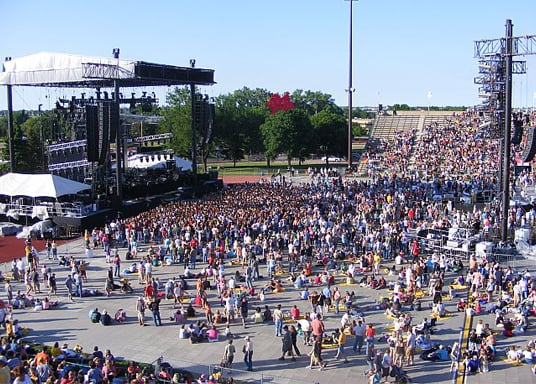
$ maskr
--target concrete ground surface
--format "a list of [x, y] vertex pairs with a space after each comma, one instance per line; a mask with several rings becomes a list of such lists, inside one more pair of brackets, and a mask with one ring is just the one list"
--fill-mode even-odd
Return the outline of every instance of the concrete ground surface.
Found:
[[[134, 290], [134, 294], [122, 294], [115, 290], [111, 296], [75, 298], [73, 303], [68, 301], [63, 283], [69, 270], [47, 260], [45, 254], [41, 252], [41, 262], [51, 266], [57, 275], [58, 287], [58, 306], [51, 310], [38, 312], [31, 309], [14, 310], [15, 316], [23, 326], [31, 329], [25, 341], [52, 344], [57, 341], [61, 344], [68, 343], [71, 349], [78, 344], [84, 347], [84, 352], [92, 352], [94, 345], [104, 349], [109, 348], [116, 357], [148, 363], [154, 362], [160, 355], [175, 368], [181, 368], [192, 372], [208, 374], [221, 361], [226, 341], [196, 344], [178, 338], [179, 326], [169, 319], [174, 312], [172, 300], [162, 300], [161, 310], [163, 325], [159, 327], [153, 326], [151, 316], [146, 316], [146, 327], [139, 326], [136, 320], [135, 305], [137, 296], [143, 293], [143, 287], [138, 284], [136, 275], [130, 277]], [[250, 321], [245, 329], [238, 320], [232, 326], [237, 352], [232, 372], [224, 371], [224, 375], [249, 382], [267, 382], [276, 384], [297, 383], [368, 383], [362, 372], [366, 369], [365, 356], [351, 351], [352, 338], [348, 338], [347, 349], [349, 364], [334, 360], [335, 349], [325, 349], [322, 354], [328, 365], [325, 371], [307, 369], [309, 347], [303, 346], [302, 339], [298, 338], [298, 345], [303, 355], [295, 361], [278, 361], [281, 354], [281, 338], [274, 336], [274, 324], [254, 324]], [[502, 352], [506, 346], [514, 344], [524, 346], [535, 334], [530, 327], [526, 335], [505, 340], [503, 336], [498, 337], [499, 356], [488, 373], [467, 377], [465, 383], [528, 383], [535, 379], [528, 365], [514, 366], [502, 360]], [[415, 365], [406, 369], [411, 379], [417, 383], [453, 383], [453, 374], [449, 372], [450, 362], [435, 362], [423, 361], [416, 355]], [[438, 322], [437, 331], [432, 337], [432, 341], [450, 345], [459, 338], [463, 325], [463, 315], [456, 312], [456, 301], [447, 301], [447, 309], [455, 314]], [[94, 249], [94, 257], [89, 259], [88, 282], [84, 288], [94, 288], [103, 291], [106, 272], [109, 267], [106, 263], [101, 249]], [[267, 295], [266, 303], [273, 310], [278, 303], [287, 311], [296, 303], [303, 313], [309, 310], [309, 303], [298, 300], [298, 290], [286, 283], [287, 290], [280, 293]], [[89, 322], [88, 312], [94, 308], [105, 309], [113, 315], [118, 308], [127, 310], [127, 322], [106, 327]], [[356, 292], [359, 307], [371, 306], [379, 297], [388, 295], [387, 290], [373, 290], [355, 285], [345, 285], [340, 278], [336, 284], [344, 295], [347, 290]], [[382, 310], [364, 310], [366, 321], [375, 325], [378, 335], [388, 331], [386, 327], [390, 324]], [[59, 254], [86, 259], [82, 238], [59, 246]], [[246, 372], [241, 351], [245, 335], [251, 336], [254, 344], [253, 363], [254, 372]], [[176, 265], [154, 268], [154, 274], [163, 284], [170, 278], [183, 273], [183, 266]], [[340, 326], [341, 312], [338, 316], [331, 312], [325, 317], [326, 328], [329, 333]], [[427, 296], [423, 302], [423, 311], [411, 312], [415, 324], [431, 314], [428, 308], [431, 299]], [[209, 292], [209, 300], [214, 311], [220, 308], [216, 290]], [[123, 262], [121, 269], [127, 268], [132, 262], [124, 260], [126, 249], [119, 249]], [[269, 280], [265, 278], [254, 282], [255, 289], [261, 287]], [[226, 275], [233, 273], [238, 268], [226, 263]], [[483, 314], [484, 321], [494, 325], [493, 316]], [[518, 262], [518, 268], [530, 267], [529, 261]], [[250, 302], [250, 315], [258, 304]], [[21, 283], [16, 283], [13, 290], [25, 288]], [[387, 344], [377, 342], [376, 347], [387, 348]], [[204, 313], [198, 313], [196, 319], [204, 320]], [[261, 265], [261, 274], [267, 275]], [[204, 265], [198, 264], [197, 271]]]

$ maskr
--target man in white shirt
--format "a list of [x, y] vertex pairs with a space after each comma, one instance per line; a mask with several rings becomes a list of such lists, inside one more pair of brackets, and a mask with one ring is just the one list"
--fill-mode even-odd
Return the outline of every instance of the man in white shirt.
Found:
[[365, 320], [359, 319], [357, 323], [353, 328], [353, 333], [355, 337], [353, 347], [353, 351], [358, 353], [359, 354], [361, 353], [362, 345], [363, 347], [364, 336], [366, 325], [364, 321]]

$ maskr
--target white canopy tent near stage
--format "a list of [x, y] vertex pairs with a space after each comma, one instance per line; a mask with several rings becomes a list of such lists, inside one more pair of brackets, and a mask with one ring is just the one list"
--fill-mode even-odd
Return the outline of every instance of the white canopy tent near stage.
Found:
[[[82, 215], [82, 205], [75, 207], [71, 205], [68, 209], [63, 205], [57, 201], [57, 198], [68, 195], [75, 195], [82, 191], [91, 189], [91, 186], [64, 178], [56, 175], [48, 174], [32, 174], [8, 173], [0, 177], [0, 195], [9, 197], [9, 202], [0, 203], [0, 214], [4, 214], [17, 220], [21, 216], [25, 216], [36, 217], [42, 219], [52, 216], [53, 214], [64, 215]], [[56, 199], [55, 203], [43, 201], [39, 202], [38, 198], [43, 198]], [[31, 199], [31, 203], [21, 197]]]
[[167, 165], [167, 161], [171, 160], [175, 162], [175, 167], [184, 171], [191, 170], [192, 168], [192, 162], [188, 160], [181, 158], [177, 156], [172, 156], [172, 159], [169, 159], [168, 155], [151, 155], [137, 154], [128, 158], [128, 168], [145, 169], [165, 169]]
[[32, 174], [8, 173], [0, 177], [0, 195], [4, 195], [12, 197], [17, 196], [25, 196], [34, 198], [39, 197], [45, 197], [56, 198], [67, 195], [76, 194], [81, 191], [91, 189], [91, 186], [64, 178], [56, 175], [48, 174]]

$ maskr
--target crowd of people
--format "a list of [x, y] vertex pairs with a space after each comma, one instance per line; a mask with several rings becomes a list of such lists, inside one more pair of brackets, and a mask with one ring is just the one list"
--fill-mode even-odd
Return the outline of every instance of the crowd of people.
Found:
[[[154, 326], [161, 326], [160, 302], [163, 298], [172, 300], [174, 313], [170, 319], [180, 326], [180, 337], [195, 343], [225, 339], [226, 344], [221, 363], [222, 368], [231, 368], [237, 348], [232, 329], [240, 325], [244, 331], [252, 322], [274, 325], [274, 335], [282, 340], [281, 360], [302, 355], [296, 341], [303, 337], [304, 346], [311, 347], [309, 368], [325, 369], [329, 362], [322, 356], [322, 348], [335, 345], [337, 358], [347, 363], [346, 338], [353, 338], [352, 352], [365, 354], [371, 380], [405, 375], [401, 368], [413, 366], [417, 347], [423, 350], [425, 360], [444, 360], [465, 361], [470, 373], [478, 360], [478, 372], [497, 355], [495, 332], [488, 326], [476, 327], [467, 347], [438, 345], [432, 340], [436, 319], [448, 316], [443, 300], [453, 300], [458, 294], [455, 287], [470, 286], [470, 297], [457, 305], [472, 316], [487, 311], [496, 313], [496, 328], [503, 328], [505, 337], [525, 332], [536, 294], [528, 271], [520, 276], [493, 260], [461, 260], [435, 249], [425, 252], [423, 243], [415, 235], [423, 230], [444, 230], [468, 227], [475, 237], [499, 224], [499, 212], [492, 204], [468, 210], [457, 209], [451, 201], [436, 197], [448, 194], [456, 196], [494, 190], [496, 184], [491, 171], [496, 168], [498, 151], [495, 143], [480, 128], [482, 122], [475, 114], [457, 114], [444, 124], [433, 123], [420, 134], [415, 131], [403, 133], [377, 157], [387, 165], [388, 172], [373, 172], [367, 180], [347, 179], [334, 171], [310, 168], [308, 183], [292, 184], [276, 178], [262, 183], [235, 185], [201, 199], [172, 202], [128, 218], [119, 218], [84, 234], [87, 250], [101, 249], [110, 265], [103, 278], [105, 295], [113, 295], [118, 288], [129, 287], [128, 276], [135, 273], [143, 292], [134, 298], [138, 325], [146, 326], [145, 311], [150, 311]], [[13, 276], [26, 284], [26, 297], [41, 292], [41, 281], [53, 295], [57, 289], [56, 277], [29, 246], [26, 259], [13, 262]], [[47, 244], [47, 257], [67, 270], [64, 284], [70, 300], [98, 293], [83, 288], [88, 278], [86, 264], [74, 258], [58, 257], [56, 246]], [[296, 300], [306, 300], [310, 309], [302, 314], [297, 306], [269, 308], [265, 300], [267, 293], [297, 290]], [[357, 289], [375, 289], [386, 293], [379, 301], [365, 304], [356, 300], [354, 292], [339, 290], [339, 283], [347, 279]], [[369, 311], [384, 311], [392, 323], [392, 331], [379, 336], [364, 314]], [[162, 283], [153, 269], [164, 265], [181, 265], [184, 272]], [[248, 336], [241, 345], [246, 369], [253, 370], [253, 340]], [[413, 312], [422, 309], [423, 301], [432, 303], [430, 318], [413, 324]], [[322, 319], [330, 313], [341, 317], [341, 325], [331, 331], [326, 329]], [[511, 226], [522, 224], [517, 211], [513, 208]], [[530, 183], [531, 175], [521, 174], [519, 183]], [[225, 271], [230, 262], [237, 267], [235, 274]], [[377, 347], [378, 339], [387, 342], [387, 348]], [[104, 318], [96, 309], [91, 316]], [[14, 297], [7, 302], [13, 305], [18, 298]], [[505, 308], [515, 308], [516, 312], [506, 312]], [[457, 279], [446, 281], [453, 274]]]

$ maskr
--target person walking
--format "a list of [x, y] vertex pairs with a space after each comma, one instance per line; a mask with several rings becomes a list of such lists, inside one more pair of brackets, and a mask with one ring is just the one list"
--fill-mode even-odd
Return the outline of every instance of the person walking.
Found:
[[325, 327], [320, 314], [316, 314], [316, 318], [311, 322], [312, 332], [313, 336], [315, 336], [321, 340], [322, 340], [323, 336], [323, 334], [325, 331]]
[[292, 336], [289, 329], [288, 324], [283, 327], [284, 332], [285, 332], [282, 339], [282, 354], [279, 360], [285, 360], [285, 356], [287, 353], [291, 356], [291, 360], [294, 361], [296, 360], [293, 353], [292, 344]]
[[234, 355], [236, 351], [236, 349], [234, 345], [233, 344], [233, 340], [234, 339], [230, 338], [227, 345], [225, 346], [224, 353], [222, 361], [225, 367], [232, 369], [232, 364], [234, 359]]
[[160, 299], [156, 298], [153, 298], [150, 304], [149, 308], [151, 309], [153, 320], [155, 326], [160, 326], [162, 325], [159, 307], [160, 303]]
[[372, 324], [367, 324], [365, 331], [366, 349], [366, 353], [368, 356], [368, 352], [369, 348], [374, 348], [374, 342], [375, 330]]
[[391, 370], [392, 364], [393, 366], [393, 361], [391, 356], [390, 349], [386, 349], [383, 355], [381, 363], [381, 375], [384, 379], [385, 377], [385, 382], [387, 383], [390, 381], [388, 381]]
[[323, 362], [322, 358], [321, 357], [322, 346], [322, 342], [321, 338], [315, 336], [314, 335], [313, 340], [312, 348], [309, 354], [310, 358], [310, 363], [308, 367], [307, 365], [307, 368], [312, 369], [314, 365], [318, 365], [320, 371], [323, 371], [327, 364]]
[[361, 350], [363, 345], [365, 331], [366, 327], [362, 319], [359, 319], [357, 323], [357, 324], [354, 325], [353, 330], [354, 338], [353, 351], [359, 353], [357, 354], [361, 354]]
[[136, 308], [138, 321], [140, 326], [144, 326], [144, 317], [146, 306], [145, 307], [145, 302], [143, 296], [139, 296], [136, 303]]
[[297, 340], [298, 332], [295, 326], [291, 324], [290, 329], [291, 336], [292, 342], [292, 347], [294, 350], [295, 355], [300, 356], [301, 356], [301, 354], [297, 346]]
[[53, 239], [51, 244], [52, 260], [58, 260], [58, 250], [56, 241]]
[[416, 334], [412, 331], [411, 327], [408, 331], [406, 339], [406, 347], [405, 351], [406, 361], [408, 366], [412, 366], [414, 363], [414, 357], [416, 345]]
[[345, 348], [346, 340], [345, 328], [341, 327], [337, 338], [338, 346], [337, 352], [335, 358], [337, 361], [340, 357], [344, 357], [344, 363], [348, 363], [350, 361], [348, 361], [346, 353], [344, 349]]
[[82, 298], [83, 292], [83, 286], [82, 277], [79, 272], [75, 272], [73, 276], [74, 284], [75, 282], [76, 292], [76, 296]]
[[253, 370], [252, 365], [253, 345], [250, 336], [246, 336], [244, 340], [245, 340], [245, 343], [243, 347], [244, 357], [244, 361], [247, 367], [248, 372]]
[[275, 335], [279, 337], [282, 336], [283, 313], [281, 309], [281, 304], [278, 304], [277, 308], [274, 310], [273, 315], [275, 331]]
[[121, 259], [118, 253], [114, 256], [113, 262], [114, 264], [114, 277], [118, 277], [117, 278], [121, 277], [120, 275]]
[[73, 291], [74, 280], [73, 277], [70, 275], [68, 275], [64, 283], [67, 289], [68, 293], [68, 298], [72, 303], [73, 299], [73, 295], [72, 297]]
[[49, 292], [48, 292], [50, 296], [50, 294], [57, 295], [57, 286], [56, 277], [55, 273], [52, 273], [48, 278]]
[[9, 280], [7, 279], [6, 278], [5, 289], [5, 290], [7, 297], [8, 304], [12, 304], [11, 303], [13, 300], [13, 291], [12, 286]]
[[338, 288], [334, 286], [334, 290], [332, 294], [334, 307], [335, 311], [335, 314], [339, 314], [339, 306], [341, 298], [341, 294]]
[[244, 295], [241, 297], [240, 304], [240, 310], [242, 322], [244, 328], [247, 328], [246, 323], [248, 315], [248, 301], [246, 295]]

